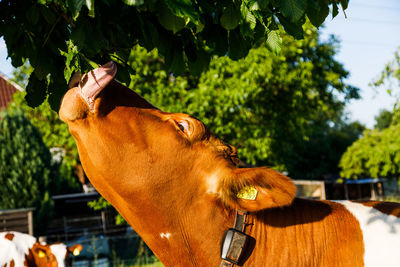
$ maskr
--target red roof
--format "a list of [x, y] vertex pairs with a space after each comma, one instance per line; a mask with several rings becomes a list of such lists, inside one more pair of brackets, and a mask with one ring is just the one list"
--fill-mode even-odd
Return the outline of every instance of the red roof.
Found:
[[0, 109], [3, 109], [7, 107], [8, 103], [12, 101], [12, 95], [18, 90], [22, 90], [19, 86], [15, 84], [8, 80], [8, 78], [7, 78], [1, 74], [0, 75]]

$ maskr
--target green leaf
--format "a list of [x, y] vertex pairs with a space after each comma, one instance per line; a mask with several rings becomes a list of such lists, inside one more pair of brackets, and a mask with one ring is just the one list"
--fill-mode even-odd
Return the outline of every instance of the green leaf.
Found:
[[139, 40], [140, 44], [150, 51], [151, 50], [158, 45], [159, 41], [158, 33], [157, 29], [154, 25], [153, 23], [146, 19], [139, 16], [139, 20], [141, 33], [141, 37]]
[[32, 5], [31, 8], [30, 7], [26, 13], [26, 16], [29, 23], [35, 25], [37, 24], [39, 19], [40, 11], [37, 5]]
[[345, 10], [348, 8], [348, 0], [340, 0], [340, 2], [344, 11]]
[[72, 31], [70, 37], [71, 41], [78, 47], [79, 51], [84, 52], [86, 56], [91, 57], [99, 53], [102, 47], [102, 43], [104, 39], [102, 32], [98, 30], [99, 29], [93, 26], [93, 21], [87, 18], [81, 18], [76, 26]]
[[308, 0], [308, 4], [306, 12], [307, 16], [311, 22], [314, 26], [319, 27], [324, 22], [326, 18], [329, 14], [329, 7], [327, 3], [323, 0]]
[[174, 13], [176, 15], [180, 17], [188, 17], [192, 22], [196, 23], [199, 19], [199, 15], [195, 8], [194, 9], [193, 2], [190, 0], [165, 0], [165, 1], [168, 6]]
[[189, 40], [184, 46], [184, 50], [185, 54], [189, 61], [196, 61], [197, 57], [197, 50], [196, 46], [193, 41], [194, 40]]
[[204, 32], [208, 37], [206, 41], [207, 41], [207, 45], [211, 48], [212, 52], [213, 53], [219, 56], [224, 56], [226, 55], [229, 44], [228, 43], [228, 31], [219, 25], [213, 25], [213, 27], [209, 27], [205, 28]]
[[41, 6], [40, 10], [46, 22], [51, 25], [55, 23], [57, 18], [56, 14], [48, 7], [46, 6]]
[[296, 22], [301, 18], [305, 11], [307, 6], [307, 0], [280, 0], [276, 2], [278, 6], [283, 15], [288, 18], [291, 22]]
[[27, 102], [30, 107], [36, 107], [40, 105], [46, 99], [47, 83], [46, 79], [40, 80], [38, 79], [36, 73], [36, 69], [30, 76], [26, 90], [27, 94], [26, 94], [25, 98]]
[[195, 33], [197, 34], [203, 31], [203, 30], [205, 26], [201, 21], [199, 21], [196, 26], [196, 31]]
[[190, 61], [189, 59], [188, 64], [189, 70], [191, 74], [197, 76], [201, 74], [207, 67], [209, 65], [210, 59], [210, 55], [204, 51], [202, 50], [198, 51], [197, 52], [197, 57], [195, 61]]
[[236, 28], [238, 25], [241, 19], [241, 14], [239, 10], [232, 4], [227, 7], [224, 10], [221, 16], [220, 20], [221, 26], [228, 30], [232, 30]]
[[248, 41], [244, 39], [242, 35], [239, 33], [241, 32], [236, 30], [234, 31], [229, 32], [229, 48], [228, 55], [231, 59], [236, 60], [237, 60], [244, 57], [248, 54], [250, 48], [248, 45]]
[[144, 0], [121, 0], [126, 4], [132, 6], [137, 6], [142, 5], [144, 4]]
[[53, 110], [59, 110], [62, 98], [66, 92], [67, 87], [68, 88], [67, 84], [64, 79], [63, 80], [61, 76], [59, 73], [55, 74], [59, 77], [56, 77], [55, 78], [53, 74], [52, 80], [49, 85], [48, 88], [49, 95], [48, 97], [48, 101], [50, 105]]
[[280, 36], [279, 31], [269, 31], [268, 29], [267, 34], [268, 36], [266, 42], [268, 48], [276, 55], [280, 53], [282, 46], [282, 40]]
[[303, 39], [303, 29], [301, 23], [297, 24], [291, 22], [280, 14], [277, 15], [277, 16], [280, 22], [284, 28], [284, 30], [295, 38], [298, 39]]
[[185, 65], [183, 55], [183, 51], [179, 49], [172, 49], [174, 50], [173, 53], [172, 61], [170, 66], [172, 71], [175, 75], [180, 75], [184, 73], [185, 69]]
[[48, 50], [44, 49], [41, 49], [38, 54], [35, 60], [32, 60], [32, 66], [34, 66], [35, 70], [35, 74], [40, 80], [45, 79], [48, 74], [54, 69], [55, 69], [53, 59], [51, 55]]
[[258, 10], [260, 10], [260, 8], [259, 4], [257, 0], [251, 0], [247, 2], [247, 3], [249, 10], [253, 11]]
[[68, 52], [66, 52], [60, 51], [61, 55], [66, 57], [64, 73], [64, 78], [67, 83], [69, 82], [71, 77], [74, 72], [79, 71], [80, 71], [80, 59], [79, 52], [77, 48], [73, 43], [71, 40], [68, 44]]
[[95, 17], [95, 8], [94, 1], [96, 0], [86, 0], [86, 3], [85, 3], [89, 11], [89, 16], [91, 17]]
[[82, 7], [85, 2], [85, 0], [67, 0], [66, 3], [68, 9], [72, 14], [73, 19], [76, 20], [79, 15], [79, 11], [80, 12]]
[[269, 11], [268, 5], [270, 1], [268, 0], [258, 0], [257, 2], [259, 6], [262, 10], [266, 10], [267, 8]]
[[176, 16], [168, 7], [166, 7], [161, 9], [158, 15], [158, 19], [160, 23], [164, 28], [168, 30], [173, 31], [174, 34], [184, 28], [186, 24], [185, 20], [181, 17]]
[[336, 17], [338, 14], [339, 13], [338, 6], [336, 3], [332, 3], [332, 19]]
[[125, 84], [127, 86], [129, 86], [130, 80], [130, 75], [129, 71], [126, 67], [118, 66], [118, 70], [116, 75], [116, 79], [121, 82]]
[[255, 16], [252, 13], [247, 7], [245, 3], [246, 2], [242, 2], [241, 7], [241, 11], [242, 17], [247, 24], [249, 24], [250, 29], [253, 30], [254, 30], [257, 21]]
[[77, 45], [82, 48], [86, 47], [86, 34], [85, 27], [88, 25], [85, 23], [80, 23], [72, 29], [70, 36], [70, 40]]

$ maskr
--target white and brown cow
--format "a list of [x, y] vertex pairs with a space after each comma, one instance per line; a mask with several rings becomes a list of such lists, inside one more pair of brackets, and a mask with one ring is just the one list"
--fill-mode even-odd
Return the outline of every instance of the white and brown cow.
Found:
[[74, 78], [70, 89], [65, 95], [59, 112], [61, 119], [68, 123], [70, 131], [76, 140], [82, 164], [93, 185], [120, 212], [166, 266], [217, 266], [221, 263], [220, 254], [221, 239], [226, 229], [233, 226], [236, 209], [249, 211], [245, 232], [253, 238], [252, 245], [248, 247], [244, 266], [258, 267], [263, 266], [303, 267], [318, 266], [336, 267], [345, 266], [395, 267], [400, 266], [398, 254], [400, 250], [400, 204], [379, 202], [345, 202], [317, 201], [295, 198], [295, 187], [290, 179], [277, 172], [267, 168], [239, 168], [234, 164], [238, 161], [236, 150], [213, 135], [202, 122], [185, 114], [164, 112], [156, 108], [130, 89], [113, 80], [116, 70], [115, 63], [109, 63], [83, 76]]
[[0, 233], [0, 266], [15, 267], [20, 267], [24, 266], [31, 267], [64, 267], [68, 265], [68, 254], [78, 255], [83, 248], [80, 244], [69, 247], [62, 243], [57, 243], [50, 245], [39, 243], [36, 238], [30, 235], [18, 232], [10, 231]]

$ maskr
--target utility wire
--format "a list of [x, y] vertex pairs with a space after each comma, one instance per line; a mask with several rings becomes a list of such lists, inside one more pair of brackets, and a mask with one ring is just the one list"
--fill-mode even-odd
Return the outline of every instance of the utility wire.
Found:
[[393, 7], [385, 6], [371, 5], [363, 3], [364, 4], [354, 4], [354, 7], [368, 8], [377, 9], [382, 9], [396, 11], [396, 10], [400, 10], [400, 7]]
[[341, 40], [341, 45], [346, 44], [362, 46], [373, 46], [390, 47], [395, 47], [399, 45], [397, 45], [387, 43], [383, 43], [373, 42], [363, 41], [345, 40]]
[[386, 24], [399, 27], [400, 29], [400, 21], [395, 21], [377, 20], [366, 19], [354, 17], [348, 17], [349, 21], [356, 21], [369, 23], [373, 23]]

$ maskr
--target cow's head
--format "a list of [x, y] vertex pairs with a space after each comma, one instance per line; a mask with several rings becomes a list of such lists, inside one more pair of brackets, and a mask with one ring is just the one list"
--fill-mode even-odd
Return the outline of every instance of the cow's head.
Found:
[[31, 253], [32, 257], [28, 255], [28, 260], [29, 258], [33, 259], [34, 263], [35, 264], [31, 266], [44, 267], [63, 267], [68, 266], [68, 257], [70, 253], [75, 256], [79, 254], [82, 249], [82, 246], [78, 244], [70, 247], [68, 247], [64, 244], [60, 243], [49, 245], [45, 244], [41, 244], [36, 242], [31, 249]]

